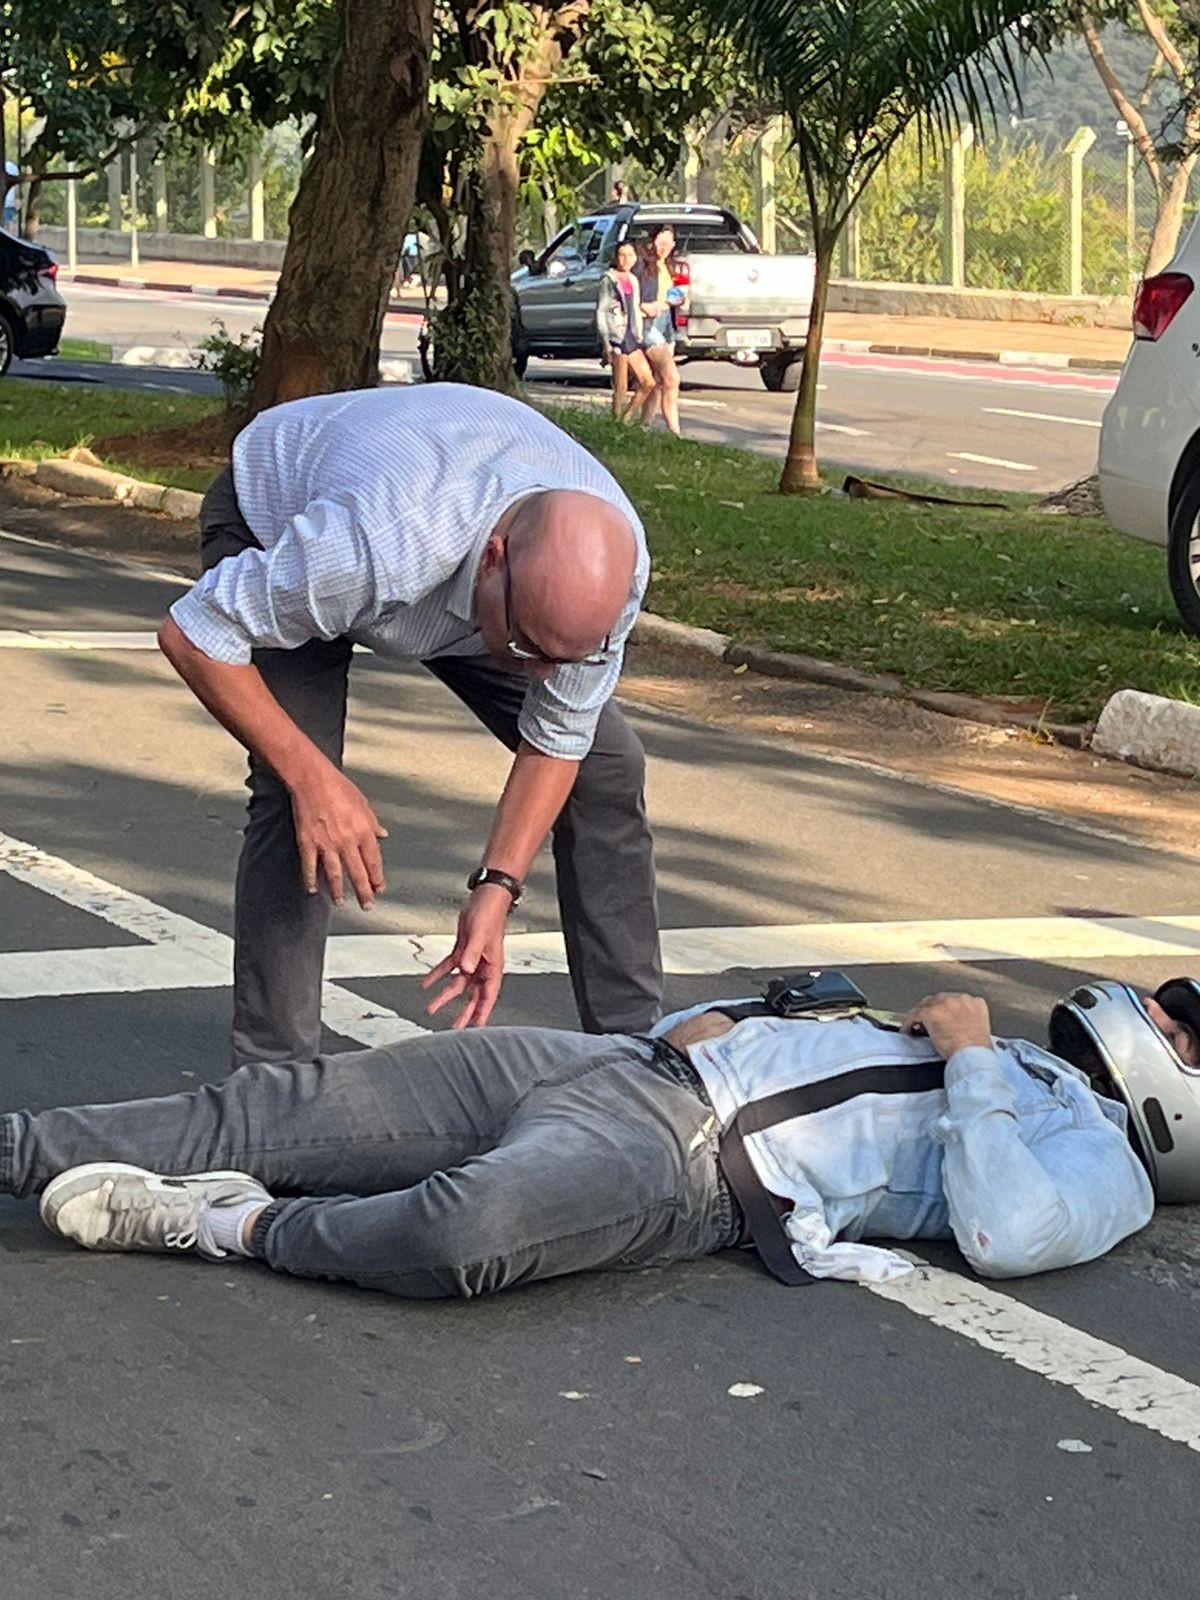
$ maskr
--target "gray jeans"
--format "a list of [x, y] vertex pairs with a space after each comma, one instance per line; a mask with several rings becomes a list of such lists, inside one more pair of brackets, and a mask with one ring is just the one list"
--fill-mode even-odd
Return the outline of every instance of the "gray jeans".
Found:
[[241, 1068], [218, 1086], [164, 1098], [0, 1116], [0, 1191], [30, 1196], [71, 1166], [110, 1159], [177, 1175], [217, 1169], [245, 1170], [279, 1198], [255, 1228], [254, 1250], [276, 1269], [300, 1276], [333, 1279], [408, 1297], [470, 1296], [587, 1269], [643, 1267], [707, 1254], [738, 1242], [741, 1217], [716, 1164], [716, 1118], [698, 1089], [680, 1081], [643, 1040], [523, 1028], [458, 1032], [302, 1063]]
[[[647, 1030], [660, 1015], [662, 993], [653, 850], [643, 797], [644, 755], [640, 742], [611, 701], [600, 716], [594, 743], [552, 833], [559, 905], [576, 1004], [583, 1027], [591, 1032]], [[247, 782], [251, 797], [236, 885], [233, 1058], [235, 1067], [251, 1062], [311, 1059], [320, 1049], [320, 995], [330, 908], [326, 895], [308, 896], [300, 881], [290, 798], [272, 769], [252, 758]], [[294, 651], [258, 650], [253, 659], [274, 696], [306, 735], [335, 763], [342, 764], [351, 642], [314, 640]], [[479, 657], [441, 657], [423, 664], [450, 688], [500, 741], [515, 751], [525, 681]], [[231, 471], [225, 471], [208, 490], [201, 508], [202, 558], [205, 569], [258, 543], [240, 515]]]

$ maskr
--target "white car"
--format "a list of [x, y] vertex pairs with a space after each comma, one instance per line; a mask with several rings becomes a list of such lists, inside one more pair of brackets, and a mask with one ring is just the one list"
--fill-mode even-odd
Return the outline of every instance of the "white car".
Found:
[[1187, 629], [1200, 635], [1200, 225], [1193, 225], [1168, 269], [1141, 282], [1134, 304], [1134, 343], [1102, 423], [1099, 458], [1100, 491], [1107, 516], [1120, 531], [1168, 547], [1168, 582]]

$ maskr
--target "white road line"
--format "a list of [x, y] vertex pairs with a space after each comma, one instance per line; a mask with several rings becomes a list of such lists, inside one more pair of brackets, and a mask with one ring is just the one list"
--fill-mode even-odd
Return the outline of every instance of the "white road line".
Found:
[[[81, 911], [88, 912], [147, 941], [147, 945], [110, 950], [57, 950], [34, 953], [22, 952], [0, 954], [0, 999], [99, 992], [130, 992], [157, 987], [149, 978], [167, 975], [180, 988], [224, 987], [232, 982], [233, 941], [229, 937], [10, 836], [0, 833], [0, 871]], [[323, 986], [322, 1007], [327, 1025], [343, 1036], [367, 1045], [380, 1045], [427, 1032], [422, 1026], [327, 981]], [[107, 985], [122, 973], [134, 980], [129, 991], [79, 986], [88, 980]], [[30, 986], [23, 992], [11, 986], [23, 978]]]
[[0, 648], [50, 650], [158, 650], [157, 637], [153, 631], [85, 631], [81, 630], [47, 631], [0, 629]]
[[[832, 965], [930, 965], [1037, 960], [1081, 965], [1102, 960], [1164, 959], [1184, 961], [1200, 950], [1200, 916], [1158, 915], [1146, 917], [1043, 917], [666, 929], [661, 934], [664, 969], [673, 976], [716, 974], [738, 968], [813, 967]], [[452, 941], [450, 933], [337, 935], [328, 942], [327, 971], [335, 979], [420, 975], [449, 951]], [[509, 935], [506, 943], [508, 971], [529, 974], [561, 974], [568, 971], [561, 933], [549, 931]]]
[[1052, 1382], [1070, 1388], [1091, 1404], [1102, 1407], [1131, 1423], [1200, 1451], [1200, 1388], [1044, 1313], [1028, 1307], [992, 1289], [948, 1271], [920, 1264], [916, 1272], [888, 1283], [864, 1285], [871, 1293], [901, 1306]]
[[1100, 430], [1101, 422], [1096, 420], [1008, 408], [982, 407], [984, 413], [1079, 426]]
[[950, 458], [1022, 472], [1031, 472], [1037, 470], [1036, 466], [1029, 464], [967, 452], [948, 452]]
[[818, 430], [855, 437], [872, 437], [873, 435], [867, 430], [860, 429], [849, 426], [830, 423], [818, 420], [816, 425]]
[[[879, 965], [893, 966], [1038, 961], [1086, 967], [1103, 961], [1155, 959], [1185, 963], [1200, 949], [1200, 916], [1063, 917], [665, 929], [661, 933], [664, 969], [671, 976], [715, 976], [736, 969]], [[0, 868], [50, 893], [151, 941], [132, 947], [0, 953], [0, 999], [222, 987], [231, 983], [232, 944], [229, 938], [81, 874], [78, 881], [100, 886], [75, 893], [72, 881], [53, 874], [31, 874], [9, 864], [0, 849]], [[336, 935], [328, 942], [326, 968], [331, 983], [380, 978], [421, 978], [453, 947], [452, 933]], [[565, 975], [568, 969], [562, 935], [554, 930], [510, 935], [507, 941], [507, 971], [527, 975]], [[353, 1005], [367, 1008], [359, 1022], [365, 1027], [372, 1007], [352, 995]], [[327, 997], [342, 1006], [346, 991]], [[348, 1036], [364, 1038], [357, 1026]]]

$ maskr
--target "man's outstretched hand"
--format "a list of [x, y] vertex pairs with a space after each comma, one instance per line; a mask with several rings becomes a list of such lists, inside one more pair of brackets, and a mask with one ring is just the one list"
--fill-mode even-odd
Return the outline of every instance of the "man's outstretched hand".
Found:
[[454, 949], [422, 981], [422, 988], [428, 989], [444, 981], [444, 986], [426, 1008], [431, 1015], [465, 994], [464, 1004], [453, 1024], [454, 1030], [485, 1026], [499, 995], [504, 969], [504, 938], [512, 898], [503, 886], [485, 884], [473, 891], [460, 912]]
[[309, 894], [317, 893], [323, 878], [335, 906], [343, 903], [347, 877], [362, 909], [370, 909], [385, 883], [379, 840], [388, 837], [369, 802], [359, 789], [323, 756], [309, 764], [302, 777], [291, 785], [291, 796], [302, 881]]
[[980, 997], [958, 992], [940, 992], [922, 999], [907, 1015], [902, 1024], [902, 1031], [910, 1035], [927, 1036], [943, 1059], [947, 1060], [959, 1050], [974, 1047], [992, 1048], [988, 1004]]

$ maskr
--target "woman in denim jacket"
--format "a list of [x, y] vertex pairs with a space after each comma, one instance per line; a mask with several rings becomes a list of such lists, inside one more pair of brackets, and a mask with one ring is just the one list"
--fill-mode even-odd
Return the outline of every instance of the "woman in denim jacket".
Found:
[[613, 266], [602, 277], [597, 311], [597, 323], [602, 345], [613, 372], [613, 414], [616, 419], [630, 421], [640, 414], [656, 383], [647, 358], [644, 342], [640, 284], [633, 272], [637, 262], [636, 247], [628, 240], [617, 245]]

